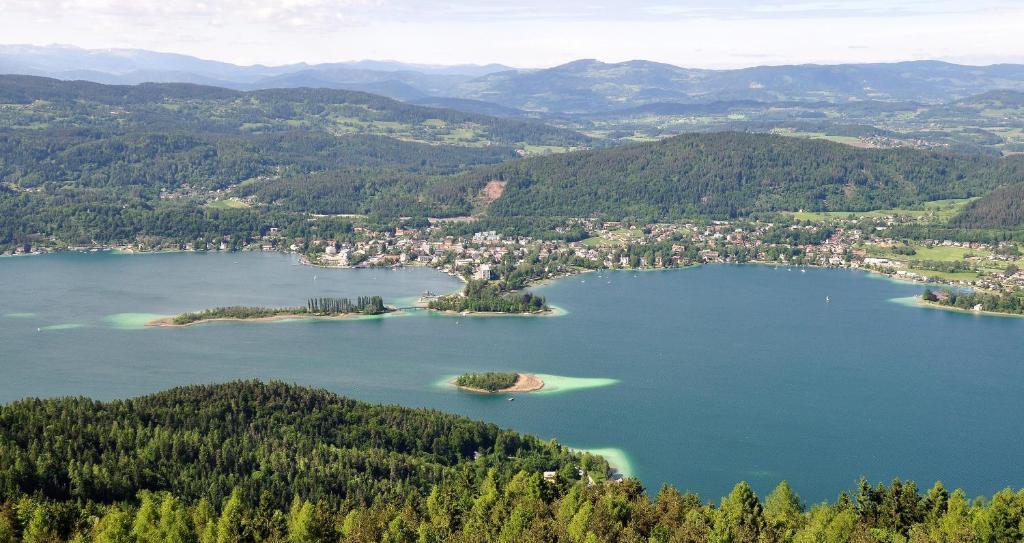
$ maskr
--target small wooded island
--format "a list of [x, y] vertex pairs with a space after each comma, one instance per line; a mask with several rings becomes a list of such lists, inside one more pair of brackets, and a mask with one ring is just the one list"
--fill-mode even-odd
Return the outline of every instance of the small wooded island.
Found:
[[510, 372], [487, 372], [485, 373], [470, 373], [462, 374], [453, 381], [454, 385], [464, 390], [482, 393], [528, 392], [540, 390], [545, 386], [543, 381], [534, 375]]
[[545, 298], [528, 292], [522, 293], [503, 293], [499, 287], [485, 281], [469, 281], [462, 293], [453, 294], [436, 298], [430, 301], [427, 306], [430, 310], [453, 312], [518, 314], [540, 314], [550, 312], [550, 308], [547, 304]]
[[396, 309], [387, 307], [380, 296], [365, 296], [353, 300], [346, 298], [310, 298], [304, 307], [269, 308], [265, 307], [239, 306], [219, 307], [196, 312], [188, 312], [172, 317], [158, 319], [150, 322], [149, 326], [185, 326], [213, 321], [256, 321], [279, 320], [294, 318], [323, 319], [338, 319], [361, 315], [378, 315], [394, 311]]
[[1000, 293], [991, 293], [975, 291], [967, 292], [944, 289], [936, 292], [926, 288], [921, 297], [921, 302], [947, 309], [1009, 315], [1024, 315], [1024, 292], [1018, 291]]

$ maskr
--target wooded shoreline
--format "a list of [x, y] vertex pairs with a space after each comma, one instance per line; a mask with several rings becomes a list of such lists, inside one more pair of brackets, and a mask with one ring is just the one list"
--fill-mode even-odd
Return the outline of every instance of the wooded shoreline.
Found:
[[497, 394], [519, 392], [534, 392], [542, 390], [546, 384], [538, 376], [531, 374], [517, 373], [517, 380], [513, 386], [492, 391], [480, 388], [461, 385], [457, 384], [457, 379], [453, 379], [450, 383], [454, 386], [462, 390], [475, 393], [486, 394]]

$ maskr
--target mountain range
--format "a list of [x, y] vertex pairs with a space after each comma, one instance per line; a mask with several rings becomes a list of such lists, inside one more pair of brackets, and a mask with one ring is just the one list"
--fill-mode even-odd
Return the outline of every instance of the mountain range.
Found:
[[178, 54], [132, 49], [85, 49], [69, 46], [0, 45], [0, 73], [9, 73], [45, 76], [68, 80], [84, 80], [107, 84], [136, 84], [146, 82], [178, 82], [202, 84], [244, 90], [297, 87], [321, 87], [372, 92], [399, 99], [420, 98], [433, 95], [447, 95], [459, 84], [490, 73], [511, 70], [507, 65], [432, 65], [370, 60], [317, 64], [300, 63], [276, 66], [253, 65], [243, 66]]
[[128, 49], [87, 50], [69, 46], [0, 45], [0, 73], [39, 75], [68, 80], [80, 79], [109, 84], [134, 84], [144, 82], [185, 82], [213, 85], [240, 90], [299, 87], [318, 87], [365, 91], [401, 100], [504, 116], [603, 113], [657, 104], [700, 104], [725, 100], [850, 102], [865, 100], [888, 101], [947, 102], [995, 90], [1024, 90], [1024, 65], [967, 66], [935, 61], [915, 61], [881, 64], [763, 66], [726, 70], [694, 69], [641, 60], [613, 63], [584, 59], [545, 69], [522, 70], [498, 64], [442, 66], [383, 61], [366, 61], [314, 64], [301, 63], [277, 66], [242, 66], [177, 54]]

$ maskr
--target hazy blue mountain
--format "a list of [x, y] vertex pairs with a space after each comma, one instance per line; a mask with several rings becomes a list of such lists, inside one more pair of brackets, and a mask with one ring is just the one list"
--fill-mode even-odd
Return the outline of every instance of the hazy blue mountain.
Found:
[[446, 65], [406, 63], [389, 60], [363, 60], [338, 63], [336, 65], [352, 68], [380, 71], [414, 71], [428, 74], [451, 75], [465, 75], [477, 77], [497, 72], [513, 70], [512, 67], [494, 63], [483, 65], [470, 64]]
[[765, 66], [733, 70], [690, 69], [647, 61], [608, 63], [592, 60], [580, 60], [543, 70], [499, 72], [480, 77], [459, 86], [456, 94], [460, 97], [487, 101], [524, 110], [579, 113], [616, 110], [662, 102], [687, 103], [744, 100], [776, 101], [803, 100], [838, 102], [853, 100], [947, 101], [998, 89], [1024, 90], [1024, 65], [965, 66], [933, 61], [920, 61], [884, 64]]
[[302, 63], [277, 66], [240, 66], [228, 63], [200, 59], [192, 56], [132, 49], [114, 49], [92, 50], [68, 46], [0, 45], [0, 73], [15, 73], [55, 77], [63, 79], [82, 79], [110, 84], [134, 84], [144, 82], [187, 82], [218, 85], [239, 88], [269, 88], [283, 81], [285, 86], [308, 86], [313, 83], [336, 88], [348, 88], [356, 84], [380, 83], [386, 81], [398, 81], [419, 89], [424, 95], [445, 92], [456, 84], [497, 71], [507, 71], [509, 67], [497, 64], [444, 66], [369, 60], [319, 64]]
[[211, 79], [235, 82], [253, 82], [261, 78], [274, 76], [307, 68], [305, 64], [273, 67], [259, 65], [239, 66], [228, 63], [201, 59], [186, 55], [131, 49], [101, 49], [93, 50], [61, 45], [43, 46], [19, 45], [0, 45], [0, 70], [9, 73], [54, 76], [85, 71], [89, 73], [96, 72], [118, 76], [125, 76], [134, 72], [193, 74]]
[[643, 60], [609, 63], [586, 59], [540, 70], [515, 70], [498, 64], [444, 66], [370, 60], [339, 63], [241, 66], [176, 54], [127, 49], [89, 50], [66, 46], [41, 46], [0, 45], [0, 72], [47, 76], [62, 79], [81, 79], [109, 84], [135, 84], [143, 82], [186, 82], [246, 90], [288, 87], [318, 87], [367, 91], [406, 101], [424, 100], [435, 97], [460, 100], [447, 103], [444, 107], [503, 116], [517, 116], [516, 110], [535, 114], [595, 114], [649, 107], [648, 112], [672, 111], [674, 106], [656, 104], [689, 104], [804, 101], [838, 104], [853, 102], [911, 102], [932, 103], [949, 102], [992, 91], [1024, 91], [1024, 65], [966, 66], [934, 61], [921, 61], [881, 64], [763, 66], [730, 70], [692, 69]]
[[[24, 74], [51, 77], [66, 80], [82, 80], [114, 85], [133, 85], [148, 82], [160, 83], [181, 82], [244, 90], [305, 87], [343, 89], [374, 93], [398, 100], [408, 101], [451, 94], [455, 87], [474, 78], [510, 68], [499, 64], [446, 66], [370, 60], [319, 64], [302, 63], [278, 66], [239, 66], [228, 63], [205, 60], [185, 55], [130, 49], [91, 50], [68, 46], [0, 45], [0, 73]], [[483, 112], [479, 106], [472, 106], [467, 102], [466, 112]], [[516, 116], [509, 110], [501, 116]]]
[[93, 70], [70, 70], [49, 75], [45, 74], [25, 73], [29, 75], [39, 75], [69, 81], [75, 81], [79, 80], [112, 85], [135, 85], [145, 83], [187, 83], [240, 89], [245, 85], [232, 81], [227, 81], [198, 73], [183, 71], [165, 71], [139, 70], [121, 74], [115, 74]]
[[459, 84], [471, 80], [472, 76], [443, 74], [429, 74], [412, 71], [397, 71], [391, 72], [335, 66], [328, 68], [311, 68], [304, 70], [261, 79], [245, 87], [249, 89], [306, 87], [338, 88], [378, 93], [397, 99], [406, 100], [432, 95], [446, 94]]

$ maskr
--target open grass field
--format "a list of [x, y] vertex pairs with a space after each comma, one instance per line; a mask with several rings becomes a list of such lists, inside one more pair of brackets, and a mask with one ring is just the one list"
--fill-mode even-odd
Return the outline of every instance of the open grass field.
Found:
[[250, 206], [243, 201], [237, 200], [230, 199], [226, 200], [215, 200], [207, 203], [206, 206], [213, 209], [238, 209], [247, 208]]
[[[891, 248], [874, 245], [868, 245], [864, 247], [868, 255], [902, 262], [906, 267], [907, 271], [933, 278], [954, 281], [971, 281], [977, 279], [983, 274], [1001, 272], [1006, 269], [1009, 261], [987, 258], [993, 255], [990, 251], [960, 247], [940, 246], [929, 247], [919, 244], [911, 244], [917, 254], [911, 255], [896, 254]], [[924, 269], [924, 262], [965, 262], [971, 267], [968, 271], [949, 272]], [[1017, 265], [1022, 265], [1018, 260]]]
[[911, 268], [906, 270], [924, 276], [951, 281], [971, 281], [975, 280], [979, 277], [979, 273], [975, 272], [944, 272], [940, 271], [917, 269]]
[[412, 142], [436, 144], [440, 143], [473, 147], [480, 147], [496, 143], [489, 138], [485, 128], [474, 123], [460, 124], [449, 124], [440, 119], [429, 119], [417, 124], [369, 119], [347, 116], [330, 117], [330, 131], [336, 135], [367, 134], [381, 135]]
[[789, 129], [778, 129], [774, 131], [777, 134], [785, 136], [812, 139], [818, 139], [830, 141], [861, 148], [872, 148], [875, 146], [857, 137], [849, 136], [832, 135], [822, 132], [812, 132], [800, 131]]
[[623, 228], [604, 233], [599, 236], [591, 237], [581, 242], [590, 247], [605, 247], [622, 245], [629, 241], [634, 241], [643, 237], [643, 232], [639, 230], [633, 229]]
[[859, 218], [863, 217], [874, 218], [882, 218], [892, 216], [912, 217], [919, 220], [930, 220], [942, 222], [947, 221], [958, 213], [970, 202], [977, 198], [961, 199], [938, 200], [924, 203], [920, 209], [897, 208], [868, 211], [841, 211], [819, 212], [798, 211], [785, 213], [798, 220], [817, 222], [824, 222], [831, 219], [845, 219], [849, 217]]
[[533, 156], [536, 155], [544, 155], [568, 152], [574, 149], [573, 147], [545, 145], [530, 145], [528, 144], [523, 147], [527, 155]]
[[989, 256], [988, 252], [959, 247], [939, 246], [929, 247], [914, 245], [917, 254], [906, 256], [907, 259], [912, 260], [949, 261], [961, 260], [970, 255], [979, 256]]
[[985, 257], [990, 256], [992, 252], [981, 250], [950, 246], [938, 246], [930, 247], [915, 243], [909, 245], [915, 250], [916, 254], [912, 255], [897, 254], [889, 248], [876, 245], [870, 245], [865, 248], [869, 255], [907, 262], [920, 261], [933, 261], [946, 262], [963, 261], [967, 256]]

